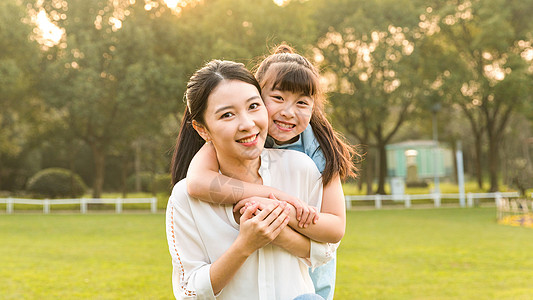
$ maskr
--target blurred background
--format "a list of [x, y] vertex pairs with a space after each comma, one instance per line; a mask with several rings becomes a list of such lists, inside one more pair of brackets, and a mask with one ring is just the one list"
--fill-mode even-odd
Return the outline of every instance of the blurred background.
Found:
[[183, 95], [189, 75], [213, 58], [239, 61], [251, 68], [278, 43], [287, 42], [321, 68], [323, 85], [328, 91], [327, 115], [334, 127], [366, 155], [358, 163], [361, 171], [357, 180], [345, 184], [346, 194], [390, 194], [391, 179], [426, 193], [443, 190], [457, 191], [458, 169], [455, 153], [462, 151], [467, 189], [474, 191], [525, 191], [531, 186], [533, 175], [531, 156], [533, 113], [533, 2], [513, 0], [454, 1], [440, 0], [328, 0], [291, 1], [253, 0], [1, 0], [0, 10], [0, 197], [39, 197], [46, 186], [60, 185], [56, 178], [42, 183], [42, 177], [60, 178], [65, 191], [45, 194], [49, 197], [90, 195], [97, 198], [104, 193], [115, 193], [124, 197], [131, 193], [168, 194], [170, 154], [184, 107]]

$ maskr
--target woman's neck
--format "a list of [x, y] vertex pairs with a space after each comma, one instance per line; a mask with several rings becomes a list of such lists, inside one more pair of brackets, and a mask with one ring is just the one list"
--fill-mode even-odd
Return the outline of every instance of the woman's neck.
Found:
[[220, 171], [223, 175], [246, 182], [253, 183], [262, 184], [262, 179], [259, 173], [259, 169], [261, 162], [260, 156], [256, 159], [252, 160], [237, 161], [221, 157], [217, 157], [219, 163]]

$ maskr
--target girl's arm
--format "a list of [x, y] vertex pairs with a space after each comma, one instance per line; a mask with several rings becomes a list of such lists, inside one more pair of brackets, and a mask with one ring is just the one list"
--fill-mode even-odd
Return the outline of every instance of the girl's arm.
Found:
[[277, 199], [284, 201], [295, 207], [296, 212], [294, 217], [303, 223], [309, 223], [316, 218], [316, 213], [300, 200], [274, 188], [258, 184], [249, 183], [228, 177], [219, 173], [219, 166], [214, 146], [210, 143], [206, 143], [196, 154], [191, 162], [186, 176], [187, 190], [188, 194], [193, 197], [207, 202], [221, 204], [234, 204], [244, 198], [248, 198], [253, 196], [268, 197], [273, 193]]
[[[322, 205], [318, 220], [302, 227], [300, 227], [297, 220], [293, 219], [290, 220], [289, 224], [292, 228], [311, 239], [319, 242], [336, 243], [340, 241], [344, 235], [345, 231], [345, 224], [346, 216], [344, 195], [339, 175], [337, 174], [323, 189]], [[295, 216], [295, 210], [291, 208], [291, 217]]]
[[[295, 219], [296, 210], [291, 206], [291, 219], [289, 222], [289, 226], [300, 233], [318, 242], [331, 243], [338, 243], [342, 238], [345, 231], [345, 201], [340, 178], [337, 174], [323, 189], [322, 206], [321, 211], [318, 215], [319, 219], [307, 225], [300, 226], [301, 223]], [[265, 199], [258, 197], [252, 197], [254, 198], [244, 199], [235, 206], [235, 209], [241, 209], [247, 202], [252, 201], [260, 202], [260, 209], [268, 204], [273, 199]]]

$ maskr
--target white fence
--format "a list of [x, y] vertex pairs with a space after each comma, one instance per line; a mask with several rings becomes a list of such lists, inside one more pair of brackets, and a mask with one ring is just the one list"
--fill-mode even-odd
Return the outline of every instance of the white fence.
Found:
[[346, 206], [347, 209], [351, 209], [354, 201], [373, 201], [375, 209], [381, 209], [385, 200], [391, 200], [396, 203], [403, 202], [406, 209], [412, 207], [412, 200], [432, 200], [434, 207], [440, 207], [443, 199], [450, 199], [457, 200], [458, 205], [462, 207], [466, 206], [470, 207], [474, 206], [474, 201], [477, 199], [485, 199], [490, 198], [494, 199], [496, 204], [503, 198], [515, 198], [520, 196], [518, 192], [495, 192], [493, 193], [468, 193], [464, 195], [458, 194], [424, 194], [402, 195], [356, 195], [358, 196], [351, 195], [345, 196]]
[[6, 204], [6, 212], [9, 214], [13, 213], [15, 204], [38, 205], [43, 205], [43, 213], [47, 214], [50, 213], [50, 206], [55, 205], [76, 204], [80, 206], [80, 212], [83, 214], [87, 213], [88, 204], [114, 204], [116, 213], [121, 213], [123, 210], [123, 204], [128, 204], [139, 203], [150, 204], [150, 211], [154, 214], [157, 210], [157, 198], [153, 197], [154, 198], [114, 198], [116, 199], [108, 198], [85, 198], [63, 199], [34, 199], [12, 198], [0, 198], [0, 204]]

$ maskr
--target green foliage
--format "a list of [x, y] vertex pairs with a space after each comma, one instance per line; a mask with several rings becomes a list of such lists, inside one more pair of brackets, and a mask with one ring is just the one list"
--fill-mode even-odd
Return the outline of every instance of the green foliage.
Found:
[[[139, 173], [141, 192], [150, 193], [155, 190], [156, 194], [157, 193], [169, 192], [171, 188], [170, 185], [171, 179], [170, 174], [155, 174], [148, 172], [141, 172]], [[127, 178], [127, 186], [129, 191], [135, 191], [136, 181], [136, 175], [134, 174]]]
[[68, 197], [79, 197], [83, 195], [87, 189], [85, 184], [79, 175], [73, 174], [69, 170], [58, 168], [48, 168], [40, 171], [29, 179], [27, 187], [28, 191], [51, 198]]

